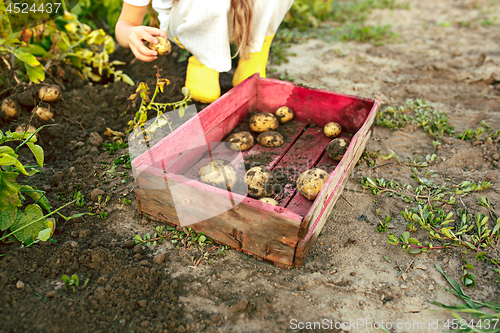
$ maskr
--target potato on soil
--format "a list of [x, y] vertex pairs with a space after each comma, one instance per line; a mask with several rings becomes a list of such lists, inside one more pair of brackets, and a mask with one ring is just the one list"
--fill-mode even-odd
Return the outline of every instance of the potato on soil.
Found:
[[[25, 124], [22, 125], [20, 125], [16, 128], [15, 132], [21, 134], [25, 132], [31, 133], [33, 133], [38, 129], [30, 124], [27, 128]], [[36, 137], [38, 137], [38, 134], [35, 134]]]
[[274, 199], [266, 197], [262, 197], [264, 198], [260, 198], [259, 201], [261, 201], [265, 203], [272, 204], [270, 205], [278, 206], [278, 202]]
[[256, 166], [249, 169], [245, 175], [245, 183], [247, 187], [249, 195], [256, 198], [271, 196], [274, 192], [274, 186], [277, 182], [276, 178], [273, 172], [266, 167], [262, 166]]
[[42, 107], [37, 107], [32, 110], [32, 113], [35, 113], [38, 118], [42, 121], [48, 121], [52, 119], [54, 115], [48, 108]]
[[201, 168], [198, 173], [198, 180], [204, 183], [223, 189], [232, 190], [230, 189], [234, 187], [238, 180], [238, 176], [236, 171], [234, 167], [228, 161], [222, 160], [214, 160], [213, 162], [209, 162]]
[[240, 132], [234, 133], [228, 136], [225, 141], [229, 143], [229, 148], [234, 151], [245, 151], [249, 149], [254, 145], [255, 141], [253, 136], [252, 136], [250, 132], [246, 131], [244, 131]]
[[326, 124], [324, 128], [324, 132], [327, 137], [332, 139], [336, 137], [341, 133], [342, 129], [340, 124], [333, 122], [329, 122], [331, 123]]
[[329, 175], [326, 171], [316, 168], [304, 172], [300, 175], [297, 181], [297, 187], [299, 191], [303, 196], [309, 200], [314, 200], [320, 192]]
[[258, 143], [262, 146], [270, 148], [273, 148], [282, 146], [284, 142], [284, 138], [283, 137], [279, 132], [273, 131], [265, 131], [258, 135], [257, 140]]
[[19, 109], [13, 97], [7, 97], [2, 101], [1, 110], [2, 112], [1, 117], [6, 120], [14, 118], [16, 118], [20, 113]]
[[45, 102], [55, 102], [59, 100], [61, 98], [62, 94], [61, 89], [59, 86], [55, 85], [50, 85], [48, 86], [42, 86], [39, 90], [38, 95], [39, 99]]
[[272, 131], [277, 129], [279, 125], [278, 121], [273, 114], [265, 112], [261, 112], [256, 114], [251, 118], [249, 122], [251, 130], [255, 132], [259, 132], [259, 133], [267, 131]]
[[153, 44], [149, 43], [149, 48], [157, 52], [159, 56], [165, 56], [171, 53], [171, 45], [170, 41], [166, 38], [161, 36], [154, 37], [158, 40], [158, 44]]
[[281, 124], [285, 124], [289, 122], [293, 119], [294, 115], [293, 111], [289, 108], [287, 106], [283, 106], [279, 108], [278, 108], [275, 113], [274, 115]]
[[327, 145], [326, 150], [327, 153], [333, 160], [340, 161], [346, 152], [349, 146], [349, 140], [348, 140], [344, 138], [335, 138]]

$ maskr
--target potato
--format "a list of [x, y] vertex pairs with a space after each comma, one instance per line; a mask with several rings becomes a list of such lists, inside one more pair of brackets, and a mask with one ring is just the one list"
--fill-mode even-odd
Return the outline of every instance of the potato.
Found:
[[348, 140], [344, 138], [335, 138], [327, 145], [326, 150], [327, 154], [333, 159], [339, 161], [340, 161], [346, 152], [349, 146], [349, 140]]
[[238, 180], [238, 176], [236, 171], [234, 167], [228, 161], [222, 160], [215, 160], [212, 162], [208, 163], [201, 168], [198, 173], [198, 180], [204, 183], [220, 188], [230, 190], [234, 187]]
[[289, 108], [287, 106], [283, 106], [279, 108], [278, 108], [275, 113], [274, 115], [281, 124], [285, 124], [289, 122], [293, 119], [294, 115], [293, 111]]
[[329, 175], [327, 172], [321, 169], [315, 168], [316, 169], [311, 169], [304, 172], [300, 175], [297, 181], [297, 187], [300, 193], [309, 200], [314, 200], [320, 192]]
[[257, 138], [257, 142], [262, 146], [270, 148], [279, 147], [283, 145], [284, 141], [284, 140], [283, 136], [279, 133], [275, 131], [265, 131], [260, 134]]
[[32, 110], [32, 113], [35, 113], [38, 118], [42, 121], [48, 121], [52, 119], [54, 115], [48, 108], [42, 107], [37, 107]]
[[278, 206], [278, 202], [274, 199], [266, 197], [262, 197], [264, 198], [260, 198], [259, 201], [260, 201], [276, 206]]
[[273, 172], [266, 167], [262, 166], [256, 166], [249, 169], [245, 175], [245, 184], [247, 185], [247, 189], [250, 196], [257, 198], [271, 196], [274, 192], [274, 186], [277, 182], [276, 178]]
[[2, 114], [2, 118], [6, 120], [10, 119], [15, 118], [19, 116], [20, 112], [18, 107], [17, 104], [13, 98], [14, 97], [6, 97], [2, 102], [1, 108]]
[[158, 43], [156, 44], [149, 43], [149, 48], [157, 52], [159, 56], [165, 56], [171, 53], [171, 45], [170, 41], [166, 38], [161, 36], [155, 36], [155, 37], [158, 41]]
[[62, 96], [61, 89], [58, 85], [51, 85], [47, 86], [42, 86], [39, 90], [38, 95], [39, 99], [45, 102], [54, 102], [58, 101], [61, 97]]
[[275, 118], [273, 114], [265, 112], [261, 112], [263, 113], [258, 113], [253, 116], [250, 120], [249, 122], [250, 126], [250, 129], [255, 132], [259, 132], [272, 131], [278, 128], [279, 124], [277, 119]]
[[326, 124], [324, 128], [324, 132], [327, 137], [332, 139], [336, 137], [340, 134], [342, 130], [341, 125], [338, 124], [334, 122], [329, 122], [331, 123]]
[[229, 143], [229, 148], [234, 151], [245, 151], [249, 149], [253, 146], [255, 142], [254, 138], [249, 131], [243, 131], [241, 132], [234, 133], [228, 136], [225, 141]]
[[[27, 128], [25, 123], [22, 125], [18, 126], [15, 131], [16, 133], [20, 133], [21, 134], [26, 132], [30, 133], [34, 133], [37, 129], [37, 128], [31, 125], [30, 124]], [[38, 133], [34, 135], [37, 137], [38, 137]]]

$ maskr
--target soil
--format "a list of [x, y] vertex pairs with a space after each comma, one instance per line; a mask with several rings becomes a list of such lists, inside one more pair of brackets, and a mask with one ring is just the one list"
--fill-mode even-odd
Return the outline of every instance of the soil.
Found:
[[[375, 197], [359, 185], [362, 177], [379, 177], [414, 184], [410, 167], [378, 158], [374, 168], [363, 162], [355, 169], [304, 266], [300, 269], [284, 270], [229, 249], [225, 256], [212, 255], [196, 266], [192, 263], [203, 255], [198, 248], [177, 248], [168, 239], [151, 248], [134, 245], [133, 236], [153, 231], [158, 224], [138, 215], [133, 193], [134, 183], [127, 165], [115, 161], [127, 151], [103, 151], [109, 140], [104, 134], [107, 128], [123, 132], [137, 109], [128, 98], [135, 89], [121, 82], [88, 85], [69, 67], [54, 68], [47, 81], [61, 84], [64, 98], [51, 106], [55, 124], [40, 131], [39, 141], [45, 152], [44, 172], [29, 178], [29, 183], [43, 190], [54, 207], [62, 205], [80, 188], [88, 205], [93, 205], [99, 194], [111, 197], [104, 208], [110, 214], [104, 219], [88, 215], [65, 222], [60, 219], [53, 238], [58, 242], [40, 243], [26, 249], [15, 243], [0, 244], [0, 319], [2, 332], [227, 332], [274, 332], [292, 330], [295, 323], [312, 321], [357, 322], [359, 327], [344, 325], [343, 331], [373, 332], [368, 323], [400, 322], [414, 327], [390, 330], [394, 332], [443, 332], [445, 319], [454, 319], [449, 312], [437, 311], [432, 301], [455, 305], [461, 301], [441, 287], [447, 283], [433, 266], [437, 263], [458, 282], [461, 278], [461, 260], [457, 250], [436, 250], [428, 254], [410, 255], [400, 248], [386, 244], [387, 233], [378, 233], [375, 228], [383, 215], [394, 217], [392, 233], [403, 233], [406, 224], [398, 212], [411, 206], [395, 198]], [[290, 48], [297, 55], [276, 69], [275, 77], [294, 77], [296, 83], [382, 100], [387, 105], [402, 105], [407, 98], [423, 98], [447, 114], [457, 131], [476, 128], [483, 119], [495, 129], [500, 129], [500, 33], [497, 25], [482, 24], [485, 18], [498, 16], [498, 4], [485, 0], [409, 0], [410, 9], [375, 10], [370, 19], [372, 24], [389, 24], [400, 35], [398, 43], [379, 46], [354, 42], [329, 44], [318, 39]], [[413, 126], [398, 130], [376, 127], [367, 148], [387, 155], [391, 150], [403, 160], [435, 153], [440, 157], [432, 167], [439, 179], [489, 181], [493, 183], [492, 189], [465, 197], [458, 207], [470, 207], [472, 213], [487, 211], [475, 204], [479, 196], [486, 196], [496, 209], [500, 201], [498, 192], [500, 147], [498, 142], [474, 142], [445, 137], [441, 148], [435, 150], [430, 136]], [[179, 101], [187, 64], [175, 62], [179, 50], [174, 46], [171, 55], [147, 64], [136, 61], [128, 50], [119, 49], [113, 56], [127, 63], [122, 69], [137, 82], [144, 81], [152, 88], [155, 82], [156, 66], [163, 69], [160, 74], [171, 81], [161, 99], [167, 101]], [[477, 262], [472, 254], [466, 254], [473, 265], [477, 285], [465, 291], [474, 298], [485, 301], [499, 301], [498, 275], [487, 262]], [[28, 85], [2, 87], [1, 99], [13, 94], [23, 107], [23, 117], [0, 127], [4, 131], [26, 122], [35, 103], [35, 88]], [[88, 283], [73, 292], [65, 290], [60, 277], [75, 274]], [[223, 92], [230, 88], [231, 73], [220, 76]], [[62, 211], [66, 215], [89, 210], [74, 205]], [[407, 271], [407, 280], [399, 279], [396, 262]], [[20, 151], [23, 163], [34, 163], [28, 151]], [[128, 197], [133, 203], [127, 205], [118, 200]], [[438, 319], [438, 329], [427, 328]], [[423, 239], [424, 233], [418, 230], [416, 237]], [[115, 173], [107, 172], [116, 163]]]

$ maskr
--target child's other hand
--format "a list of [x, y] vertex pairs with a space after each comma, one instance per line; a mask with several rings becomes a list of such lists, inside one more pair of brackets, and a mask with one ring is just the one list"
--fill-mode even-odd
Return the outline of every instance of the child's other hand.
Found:
[[129, 37], [129, 45], [136, 58], [145, 62], [149, 62], [153, 61], [157, 59], [157, 52], [150, 49], [145, 45], [144, 41], [151, 42], [149, 43], [155, 44], [158, 42], [153, 36], [161, 36], [166, 37], [166, 32], [162, 30], [156, 28], [143, 26], [136, 26]]

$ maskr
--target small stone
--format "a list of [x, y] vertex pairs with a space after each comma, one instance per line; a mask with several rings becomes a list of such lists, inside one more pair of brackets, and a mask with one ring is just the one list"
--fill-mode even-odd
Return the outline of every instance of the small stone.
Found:
[[352, 277], [356, 276], [356, 272], [352, 272], [351, 271], [350, 276], [354, 276]]
[[456, 154], [457, 151], [456, 148], [453, 148], [450, 152], [450, 153], [455, 154]]
[[49, 298], [53, 298], [57, 296], [57, 291], [53, 290], [55, 291], [51, 291], [46, 294], [46, 297]]
[[103, 143], [103, 139], [97, 132], [93, 132], [89, 134], [89, 140], [88, 138], [89, 143], [93, 146], [98, 147]]
[[408, 286], [404, 284], [403, 283], [400, 287], [402, 288], [400, 289], [408, 289]]
[[129, 249], [131, 249], [135, 247], [135, 245], [136, 245], [134, 240], [128, 240], [124, 242], [123, 247]]
[[405, 312], [412, 313], [416, 313], [420, 312], [421, 308], [422, 307], [412, 305], [405, 307]]
[[143, 307], [143, 308], [147, 306], [147, 300], [141, 300], [139, 301], [138, 302], [139, 306]]
[[79, 238], [86, 238], [92, 235], [91, 231], [88, 229], [83, 229], [85, 230], [80, 230], [79, 233]]
[[162, 264], [165, 258], [165, 254], [161, 253], [162, 254], [158, 254], [153, 258], [153, 262], [154, 262], [159, 265]]
[[235, 313], [240, 312], [241, 312], [245, 311], [249, 303], [247, 299], [240, 299], [236, 304], [231, 307], [231, 311]]
[[492, 159], [495, 160], [496, 160], [500, 159], [500, 154], [496, 153], [492, 155]]
[[418, 265], [414, 268], [419, 269], [426, 271], [428, 269], [427, 266], [426, 266], [422, 264], [423, 265]]
[[150, 324], [150, 322], [146, 320], [142, 322], [141, 325], [142, 328], [147, 328]]
[[139, 254], [143, 253], [143, 247], [140, 244], [136, 245], [133, 249], [134, 253]]
[[387, 228], [390, 229], [394, 229], [395, 227], [395, 225], [391, 222], [387, 224]]
[[98, 156], [100, 153], [99, 149], [96, 147], [94, 146], [90, 149], [89, 154], [94, 156]]
[[431, 291], [435, 289], [434, 285], [432, 284], [430, 284], [428, 288], [428, 290], [432, 290]]
[[82, 147], [86, 144], [84, 142], [80, 141], [76, 143], [75, 146], [78, 147]]
[[79, 246], [79, 244], [75, 241], [69, 241], [70, 246], [74, 248], [80, 247]]
[[25, 284], [23, 282], [19, 280], [16, 284], [16, 287], [17, 289], [21, 289], [25, 287]]
[[106, 193], [102, 190], [97, 188], [91, 191], [91, 200], [97, 203], [99, 195], [100, 196], [102, 196]]
[[180, 333], [184, 333], [186, 332], [186, 328], [182, 325], [181, 325], [177, 327], [177, 332]]
[[374, 246], [378, 245], [377, 244], [376, 241], [373, 241], [372, 244]]
[[147, 260], [143, 260], [139, 262], [139, 265], [144, 266], [149, 266], [151, 265], [149, 261]]
[[445, 264], [449, 262], [449, 259], [448, 258], [444, 258], [443, 260], [443, 264], [444, 262]]

